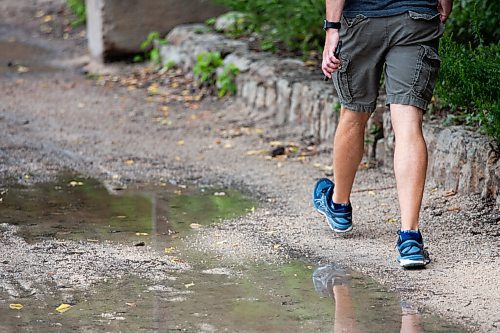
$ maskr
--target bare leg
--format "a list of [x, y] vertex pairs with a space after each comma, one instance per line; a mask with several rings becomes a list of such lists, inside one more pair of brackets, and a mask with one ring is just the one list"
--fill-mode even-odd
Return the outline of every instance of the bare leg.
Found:
[[348, 203], [355, 176], [364, 152], [364, 136], [366, 124], [371, 114], [364, 112], [356, 112], [343, 108], [341, 110], [339, 123], [336, 130], [333, 148], [333, 166], [335, 189], [332, 200], [336, 203]]
[[425, 140], [422, 131], [422, 120], [423, 114], [422, 110], [413, 106], [394, 104], [390, 106], [391, 112], [391, 118], [396, 140], [394, 158], [394, 168], [397, 185], [397, 190], [401, 213], [401, 230], [417, 229], [425, 182], [427, 166], [427, 149]]
[[337, 333], [354, 333], [361, 332], [357, 326], [354, 312], [354, 308], [350, 294], [348, 286], [342, 285], [334, 285], [333, 288], [335, 307], [334, 332]]

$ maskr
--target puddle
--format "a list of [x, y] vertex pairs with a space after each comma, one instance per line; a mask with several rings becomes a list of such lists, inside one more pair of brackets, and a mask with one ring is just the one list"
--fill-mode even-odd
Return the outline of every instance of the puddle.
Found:
[[18, 42], [19, 41], [0, 41], [0, 75], [5, 75], [10, 76], [29, 73], [44, 73], [57, 71], [57, 69], [48, 65], [47, 62], [50, 53], [46, 50], [40, 47], [35, 46]]
[[[53, 238], [92, 241], [108, 241], [129, 244], [144, 243], [162, 251], [168, 246], [172, 254], [189, 263], [193, 269], [186, 271], [173, 272], [168, 280], [156, 282], [131, 275], [105, 281], [88, 290], [83, 291], [74, 289], [61, 290], [49, 285], [44, 287], [51, 291], [40, 298], [36, 295], [13, 298], [0, 289], [0, 331], [15, 332], [49, 331], [178, 332], [421, 332], [465, 332], [462, 328], [444, 322], [441, 318], [418, 314], [406, 308], [395, 295], [387, 292], [374, 281], [359, 274], [343, 270], [331, 265], [316, 268], [302, 261], [294, 261], [284, 264], [255, 264], [243, 263], [236, 265], [222, 262], [216, 257], [193, 250], [184, 243], [183, 237], [194, 230], [222, 219], [243, 215], [254, 207], [254, 203], [234, 190], [169, 186], [152, 189], [128, 190], [120, 195], [110, 195], [96, 180], [67, 177], [55, 183], [28, 187], [10, 187], [0, 207], [2, 222], [19, 225], [19, 234], [31, 243]], [[74, 306], [66, 312], [58, 314], [55, 310], [63, 301]], [[24, 307], [20, 310], [9, 310], [11, 303], [21, 303]]]

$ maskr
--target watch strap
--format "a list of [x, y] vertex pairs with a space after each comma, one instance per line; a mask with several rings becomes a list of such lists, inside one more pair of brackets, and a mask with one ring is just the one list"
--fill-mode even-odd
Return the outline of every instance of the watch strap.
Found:
[[333, 22], [325, 20], [324, 21], [323, 29], [325, 30], [332, 29], [340, 29], [341, 25], [341, 23], [339, 22]]

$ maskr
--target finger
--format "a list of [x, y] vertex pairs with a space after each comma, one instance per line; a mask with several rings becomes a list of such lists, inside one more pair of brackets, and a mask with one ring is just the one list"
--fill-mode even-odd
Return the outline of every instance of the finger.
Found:
[[331, 73], [324, 68], [322, 68], [323, 73], [326, 77], [331, 78]]

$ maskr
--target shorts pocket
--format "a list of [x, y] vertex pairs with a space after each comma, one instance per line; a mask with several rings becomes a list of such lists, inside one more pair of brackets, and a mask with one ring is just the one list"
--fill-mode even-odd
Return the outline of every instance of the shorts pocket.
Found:
[[343, 26], [347, 28], [351, 28], [359, 23], [364, 21], [367, 20], [367, 17], [363, 15], [359, 14], [357, 16], [353, 17], [346, 17], [342, 16], [341, 21]]
[[334, 74], [334, 79], [333, 81], [341, 102], [346, 103], [351, 103], [353, 98], [352, 99], [351, 88], [349, 70], [349, 59], [345, 59], [341, 57], [341, 62], [342, 60], [341, 66]]
[[420, 49], [415, 74], [412, 85], [414, 94], [428, 101], [431, 99], [437, 76], [440, 66], [440, 59], [436, 50], [436, 49], [426, 45], [420, 45]]
[[437, 14], [429, 14], [419, 13], [411, 11], [408, 12], [409, 17], [415, 20], [419, 20], [430, 21], [437, 19], [439, 17], [439, 13]]

